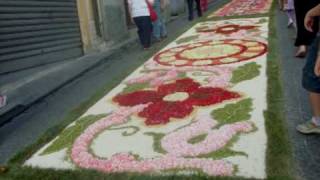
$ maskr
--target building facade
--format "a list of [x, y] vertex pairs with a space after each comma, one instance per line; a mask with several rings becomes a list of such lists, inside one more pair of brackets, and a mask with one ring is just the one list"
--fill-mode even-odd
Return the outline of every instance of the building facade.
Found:
[[[20, 1], [4, 0], [0, 0], [0, 74], [10, 73], [55, 62], [74, 59], [90, 53], [105, 51], [112, 47], [118, 46], [137, 36], [135, 26], [131, 21], [126, 0], [43, 0], [39, 1], [29, 0]], [[167, 20], [170, 20], [170, 16], [184, 13], [185, 7], [185, 0], [171, 0], [169, 6], [164, 13]]]
[[[84, 52], [88, 53], [96, 51], [102, 51], [109, 48], [111, 46], [115, 46], [125, 42], [129, 39], [136, 37], [136, 30], [135, 26], [131, 21], [131, 20], [128, 8], [127, 0], [98, 0], [86, 1], [78, 0], [79, 17], [81, 26], [82, 37], [83, 41]], [[169, 21], [172, 15], [178, 15], [185, 12], [185, 0], [171, 0], [170, 3], [164, 13], [167, 21]]]

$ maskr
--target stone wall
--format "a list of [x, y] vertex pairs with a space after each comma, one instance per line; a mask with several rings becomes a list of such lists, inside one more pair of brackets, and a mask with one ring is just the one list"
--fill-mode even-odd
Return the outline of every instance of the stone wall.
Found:
[[102, 18], [103, 28], [104, 40], [106, 41], [110, 41], [117, 42], [122, 41], [128, 38], [129, 34], [128, 29], [126, 22], [126, 16], [125, 12], [124, 1], [122, 0], [101, 0], [101, 5], [100, 9], [102, 12]]
[[170, 0], [170, 3], [171, 15], [177, 15], [181, 14], [185, 12], [185, 4], [186, 6], [185, 0]]

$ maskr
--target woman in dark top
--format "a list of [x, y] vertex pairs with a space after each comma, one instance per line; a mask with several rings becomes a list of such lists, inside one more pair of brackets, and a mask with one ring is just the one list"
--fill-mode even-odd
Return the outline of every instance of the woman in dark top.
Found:
[[316, 35], [318, 31], [318, 23], [314, 23], [314, 31], [312, 32], [307, 31], [304, 26], [304, 19], [307, 12], [314, 7], [319, 4], [320, 0], [294, 0], [294, 6], [296, 15], [297, 27], [297, 37], [295, 42], [295, 46], [299, 47], [295, 55], [297, 57], [305, 57], [305, 56], [307, 52], [307, 46], [309, 46], [316, 36]]

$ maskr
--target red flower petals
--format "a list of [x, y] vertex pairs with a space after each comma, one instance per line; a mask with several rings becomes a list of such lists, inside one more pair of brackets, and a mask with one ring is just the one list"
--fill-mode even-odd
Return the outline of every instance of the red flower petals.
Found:
[[144, 117], [148, 120], [145, 121], [146, 125], [154, 125], [165, 124], [169, 122], [171, 117], [172, 118], [183, 118], [190, 114], [193, 110], [192, 104], [183, 102], [170, 102], [160, 101], [162, 102], [157, 102], [152, 104], [148, 107], [143, 110], [145, 111], [140, 112], [139, 115], [140, 117]]
[[155, 91], [137, 91], [132, 93], [121, 95], [119, 95], [113, 98], [113, 101], [118, 103], [123, 106], [133, 106], [141, 104], [145, 104], [147, 103], [160, 101], [163, 98]]
[[[231, 99], [239, 98], [240, 94], [233, 92], [231, 92], [221, 88], [201, 88], [199, 83], [195, 82], [189, 78], [178, 80], [174, 83], [166, 84], [159, 86], [156, 91], [137, 91], [132, 93], [126, 94], [121, 94], [112, 99], [112, 100], [122, 106], [133, 106], [141, 104], [145, 104], [149, 103], [151, 104], [138, 114], [141, 118], [142, 117], [146, 118], [145, 125], [154, 125], [165, 124], [170, 122], [170, 118], [176, 118], [180, 119], [185, 117], [192, 113], [194, 106], [204, 106], [213, 105]], [[179, 92], [183, 92], [188, 94], [188, 98], [182, 101], [165, 101], [163, 98], [168, 95], [173, 94]]]
[[226, 100], [233, 99], [241, 97], [240, 94], [233, 92], [228, 91], [221, 88], [200, 88], [196, 91], [198, 92], [193, 93], [188, 100], [191, 104], [198, 106], [206, 106], [214, 104], [220, 103]]
[[200, 86], [200, 84], [195, 82], [191, 79], [190, 78], [187, 78], [178, 80], [174, 83], [166, 84], [161, 86], [160, 85], [158, 89], [158, 93], [164, 95], [164, 96], [172, 93], [179, 92], [184, 92], [191, 93], [197, 90]]
[[243, 26], [237, 25], [231, 24], [233, 25], [227, 25], [220, 27], [216, 29], [216, 33], [224, 34], [226, 35], [231, 34], [237, 32], [241, 30], [248, 30], [256, 28], [258, 26]]

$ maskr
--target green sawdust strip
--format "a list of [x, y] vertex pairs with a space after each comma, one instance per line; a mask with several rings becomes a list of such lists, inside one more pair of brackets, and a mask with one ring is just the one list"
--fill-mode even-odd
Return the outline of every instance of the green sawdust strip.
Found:
[[188, 78], [187, 77], [187, 73], [185, 72], [179, 72], [178, 75], [178, 79]]
[[107, 116], [106, 114], [103, 114], [99, 115], [90, 115], [82, 118], [77, 121], [76, 120], [76, 124], [68, 128], [63, 131], [62, 132], [54, 142], [41, 153], [41, 155], [45, 155], [53, 153], [61, 150], [65, 148], [70, 148], [77, 137], [79, 137], [84, 130], [90, 125], [99, 120]]
[[[208, 158], [216, 160], [222, 159], [227, 157], [240, 156], [248, 156], [246, 153], [242, 152], [235, 151], [231, 150], [233, 144], [237, 142], [240, 136], [239, 134], [231, 139], [225, 147], [217, 151], [214, 151], [207, 154], [203, 154], [198, 156], [198, 158]], [[196, 144], [199, 143], [204, 140], [207, 136], [207, 134], [204, 134], [200, 135], [188, 140], [188, 143], [192, 144]], [[186, 157], [189, 158], [193, 158], [191, 157]], [[252, 132], [256, 130], [256, 129], [252, 131]]]
[[269, 21], [265, 18], [262, 18], [256, 23], [259, 24], [267, 23]]
[[[131, 136], [137, 133], [140, 129], [139, 127], [135, 126], [126, 126], [122, 127], [110, 127], [106, 129], [110, 131], [127, 130], [123, 132], [122, 131], [122, 136]], [[129, 131], [130, 129], [131, 131], [131, 132]]]
[[233, 73], [231, 81], [234, 85], [235, 84], [239, 83], [243, 81], [250, 80], [260, 75], [260, 70], [258, 70], [262, 67], [255, 62], [251, 62], [251, 63], [246, 64], [240, 67], [233, 71]]
[[233, 137], [224, 148], [220, 149], [220, 150], [198, 156], [198, 157], [203, 158], [209, 158], [219, 160], [217, 159], [222, 159], [228, 157], [239, 156], [243, 156], [247, 157], [248, 155], [246, 153], [242, 152], [235, 151], [231, 150], [231, 148], [233, 145], [233, 144], [237, 142], [239, 138], [239, 135], [238, 135], [234, 137]]
[[295, 171], [291, 147], [287, 130], [286, 130], [285, 115], [284, 100], [280, 77], [280, 60], [277, 42], [276, 23], [276, 16], [275, 12], [276, 8], [276, 1], [274, 1], [272, 7], [272, 13], [270, 17], [269, 32], [269, 51], [267, 61], [267, 74], [268, 78], [267, 101], [267, 109], [264, 114], [265, 118], [266, 129], [268, 138], [267, 151], [267, 173], [268, 179], [290, 180], [294, 178]]
[[229, 104], [224, 107], [219, 109], [213, 110], [211, 114], [214, 119], [220, 122], [218, 123], [220, 124], [228, 124], [237, 122], [241, 121], [250, 120], [251, 116], [250, 113], [253, 109], [252, 108], [252, 99], [248, 98], [249, 99], [245, 99], [233, 104]]
[[200, 36], [198, 35], [192, 35], [190, 36], [184, 37], [177, 40], [176, 43], [178, 44], [187, 43], [196, 39]]
[[162, 133], [147, 132], [143, 134], [146, 134], [144, 135], [151, 136], [153, 139], [153, 150], [158, 153], [162, 154], [166, 154], [167, 153], [166, 150], [163, 149], [161, 145], [161, 139], [166, 135]]
[[192, 138], [187, 141], [189, 144], [196, 144], [202, 142], [204, 140], [205, 140], [208, 135], [207, 133], [205, 134], [199, 135]]
[[134, 84], [131, 84], [126, 86], [122, 92], [124, 94], [126, 94], [141, 90], [146, 88], [149, 87], [149, 83], [138, 83]]

